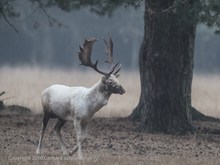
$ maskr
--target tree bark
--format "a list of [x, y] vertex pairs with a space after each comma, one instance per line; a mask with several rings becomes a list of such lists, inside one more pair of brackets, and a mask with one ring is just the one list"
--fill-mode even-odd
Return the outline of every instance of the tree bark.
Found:
[[183, 23], [179, 15], [177, 8], [163, 12], [172, 5], [174, 1], [168, 0], [145, 0], [145, 19], [144, 37], [139, 54], [139, 65], [141, 88], [141, 94], [138, 106], [130, 116], [130, 119], [134, 120], [141, 119], [140, 125], [137, 130], [143, 132], [159, 132], [177, 134], [182, 134], [193, 131], [193, 127], [191, 124], [191, 115], [190, 111], [191, 107], [191, 88], [193, 72], [193, 63], [194, 47], [196, 24], [188, 23], [190, 24]]

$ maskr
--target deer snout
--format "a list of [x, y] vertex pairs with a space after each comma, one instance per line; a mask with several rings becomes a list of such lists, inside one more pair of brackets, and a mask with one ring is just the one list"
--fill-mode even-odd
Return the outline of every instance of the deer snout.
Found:
[[121, 94], [121, 95], [125, 93], [125, 89], [121, 86], [120, 87], [119, 94]]

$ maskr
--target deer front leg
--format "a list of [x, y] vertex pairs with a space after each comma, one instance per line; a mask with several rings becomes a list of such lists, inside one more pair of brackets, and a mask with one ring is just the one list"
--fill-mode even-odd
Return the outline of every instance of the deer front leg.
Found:
[[[77, 145], [71, 150], [73, 151], [69, 152], [69, 155], [72, 156], [78, 149], [78, 145]], [[86, 140], [87, 139], [84, 139], [81, 144], [82, 145]]]
[[78, 149], [78, 155], [79, 159], [83, 159], [82, 153], [81, 149], [82, 151], [82, 144], [86, 141], [87, 131], [87, 122], [77, 118], [75, 118], [74, 123], [74, 125], [77, 137], [77, 144], [73, 149], [73, 150], [70, 154], [70, 155], [74, 154]]

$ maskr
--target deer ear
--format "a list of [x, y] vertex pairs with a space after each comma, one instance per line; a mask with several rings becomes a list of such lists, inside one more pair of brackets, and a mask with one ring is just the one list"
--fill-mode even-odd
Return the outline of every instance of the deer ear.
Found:
[[117, 79], [120, 75], [121, 74], [116, 74], [115, 76]]
[[104, 75], [102, 78], [102, 82], [105, 84], [107, 79], [108, 78]]

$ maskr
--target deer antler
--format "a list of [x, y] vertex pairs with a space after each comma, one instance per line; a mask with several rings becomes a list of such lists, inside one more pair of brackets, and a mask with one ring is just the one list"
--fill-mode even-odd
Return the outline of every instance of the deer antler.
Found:
[[105, 39], [103, 39], [106, 47], [105, 46], [105, 51], [107, 56], [107, 60], [106, 58], [105, 62], [111, 64], [113, 63], [113, 43], [111, 37], [109, 37], [108, 39], [108, 43]]
[[91, 62], [91, 57], [92, 47], [93, 43], [97, 41], [97, 39], [96, 38], [92, 38], [90, 39], [86, 40], [88, 39], [86, 39], [83, 45], [83, 49], [81, 46], [79, 46], [80, 50], [80, 52], [78, 52], [79, 58], [81, 62], [81, 64], [87, 66], [91, 66], [96, 65]]
[[[91, 59], [92, 47], [94, 42], [98, 40], [95, 38], [89, 38], [91, 39], [86, 39], [83, 45], [83, 49], [80, 45], [80, 52], [78, 52], [78, 55], [81, 62], [81, 65], [87, 66], [92, 68], [99, 73], [108, 77], [113, 73], [115, 69], [119, 64], [119, 62], [115, 64], [112, 68], [110, 72], [104, 72], [100, 70], [97, 68], [98, 60], [94, 63], [92, 63]], [[104, 41], [106, 46], [106, 52], [108, 59], [104, 61], [110, 64], [114, 63], [113, 62], [113, 43], [110, 37], [108, 40], [108, 43], [105, 39]], [[121, 67], [119, 67], [119, 69], [113, 74], [117, 74], [119, 71]]]
[[[106, 47], [105, 51], [107, 56], [107, 60], [104, 61], [110, 64], [111, 64], [115, 63], [113, 61], [113, 43], [111, 37], [109, 37], [107, 42], [105, 39], [103, 39]], [[115, 64], [115, 65], [110, 72], [111, 75], [113, 73], [115, 68], [119, 65], [119, 62]], [[120, 71], [121, 67], [121, 65], [120, 65], [116, 72], [113, 74], [115, 75]]]
[[98, 61], [97, 59], [96, 63], [93, 64], [91, 60], [92, 47], [94, 42], [98, 40], [95, 38], [89, 38], [91, 39], [86, 39], [83, 45], [83, 49], [80, 45], [79, 49], [80, 47], [80, 52], [78, 52], [78, 55], [81, 62], [81, 65], [88, 66], [92, 68], [98, 72], [99, 73], [104, 75], [107, 73], [100, 71], [97, 67]]

